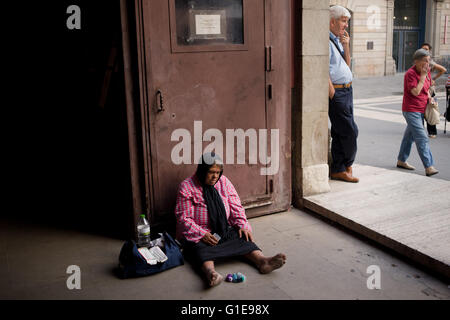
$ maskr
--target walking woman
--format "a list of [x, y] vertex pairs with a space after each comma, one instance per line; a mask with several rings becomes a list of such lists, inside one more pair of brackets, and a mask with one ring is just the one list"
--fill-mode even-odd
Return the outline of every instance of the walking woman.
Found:
[[430, 62], [430, 55], [429, 51], [423, 49], [419, 49], [413, 54], [414, 65], [405, 73], [404, 80], [404, 91], [402, 109], [407, 125], [401, 144], [398, 156], [397, 167], [409, 170], [414, 170], [415, 168], [406, 162], [410, 154], [413, 142], [415, 142], [419, 155], [424, 166], [426, 175], [429, 176], [439, 173], [434, 167], [434, 163], [427, 134], [423, 125], [424, 114], [428, 101], [430, 98], [429, 89], [431, 85], [431, 78], [429, 62]]

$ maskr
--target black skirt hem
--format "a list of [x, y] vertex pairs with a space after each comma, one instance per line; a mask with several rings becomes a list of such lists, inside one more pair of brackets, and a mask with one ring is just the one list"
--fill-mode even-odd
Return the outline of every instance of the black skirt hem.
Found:
[[206, 261], [217, 261], [218, 259], [242, 256], [256, 250], [261, 250], [254, 242], [245, 240], [245, 237], [239, 238], [239, 234], [236, 230], [232, 230], [233, 235], [224, 241], [221, 240], [216, 246], [211, 246], [201, 241], [197, 243], [185, 240], [184, 242], [185, 254], [189, 258], [193, 258], [198, 263], [203, 263]]

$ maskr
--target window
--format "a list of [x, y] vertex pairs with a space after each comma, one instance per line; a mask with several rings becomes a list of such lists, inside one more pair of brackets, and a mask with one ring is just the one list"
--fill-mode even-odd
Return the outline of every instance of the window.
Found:
[[244, 24], [244, 0], [171, 0], [171, 29], [172, 51], [177, 52], [202, 51], [227, 50], [246, 50]]

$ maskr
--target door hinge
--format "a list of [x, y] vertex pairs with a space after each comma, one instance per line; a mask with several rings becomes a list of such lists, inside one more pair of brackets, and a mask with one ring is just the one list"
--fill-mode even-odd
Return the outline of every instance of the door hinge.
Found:
[[265, 70], [268, 72], [272, 71], [272, 48], [270, 45], [269, 47], [265, 47]]
[[271, 84], [269, 84], [268, 87], [268, 99], [271, 100], [273, 96], [273, 88]]
[[272, 193], [273, 193], [273, 180], [272, 178], [269, 182], [269, 192]]

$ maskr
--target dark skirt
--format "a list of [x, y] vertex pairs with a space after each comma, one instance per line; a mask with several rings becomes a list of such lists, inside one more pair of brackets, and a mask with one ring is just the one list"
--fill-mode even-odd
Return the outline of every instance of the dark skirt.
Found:
[[197, 243], [185, 241], [185, 254], [192, 258], [197, 262], [202, 264], [206, 261], [214, 261], [221, 258], [225, 258], [245, 255], [256, 250], [260, 250], [258, 246], [251, 241], [247, 241], [244, 235], [240, 238], [237, 230], [233, 228], [228, 234], [226, 239], [221, 239], [217, 245], [211, 246], [201, 241]]

